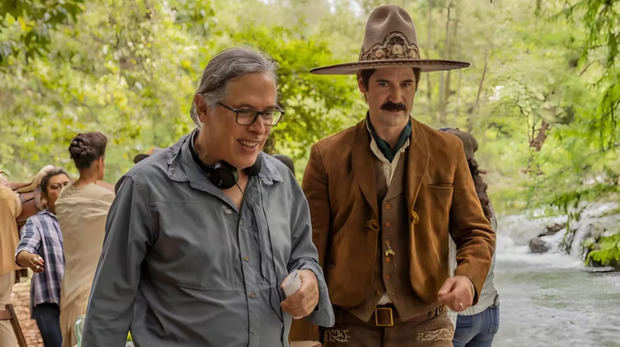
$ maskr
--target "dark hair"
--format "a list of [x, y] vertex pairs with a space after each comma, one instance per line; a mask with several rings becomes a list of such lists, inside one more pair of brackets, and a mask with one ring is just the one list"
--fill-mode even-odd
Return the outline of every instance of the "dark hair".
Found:
[[[362, 84], [366, 90], [368, 90], [370, 77], [372, 76], [372, 74], [377, 70], [375, 69], [365, 69], [367, 70], [362, 70], [358, 72], [358, 76], [360, 76], [362, 80]], [[415, 76], [415, 80], [416, 92], [417, 90], [420, 78], [421, 70], [418, 68], [413, 68], [414, 76]]]
[[45, 175], [42, 179], [40, 183], [40, 188], [41, 192], [47, 195], [47, 186], [51, 178], [57, 175], [63, 174], [69, 178], [70, 178], [69, 174], [67, 172], [60, 168], [54, 168]]
[[68, 149], [73, 160], [78, 170], [85, 169], [91, 166], [92, 163], [99, 158], [105, 155], [105, 150], [107, 142], [107, 138], [101, 132], [90, 132], [86, 133], [80, 133], [72, 139], [71, 143]]
[[289, 157], [283, 154], [274, 154], [273, 156], [277, 159], [279, 160], [286, 165], [293, 174], [295, 177], [295, 169], [293, 160]]
[[136, 155], [133, 160], [134, 162], [134, 164], [136, 164], [141, 161], [149, 157], [151, 155], [144, 153], [140, 153]]
[[489, 198], [486, 191], [488, 186], [480, 174], [484, 173], [480, 171], [478, 164], [474, 158], [467, 160], [470, 171], [474, 184], [478, 198], [482, 207], [484, 214], [490, 222], [493, 215], [493, 211], [491, 207]]

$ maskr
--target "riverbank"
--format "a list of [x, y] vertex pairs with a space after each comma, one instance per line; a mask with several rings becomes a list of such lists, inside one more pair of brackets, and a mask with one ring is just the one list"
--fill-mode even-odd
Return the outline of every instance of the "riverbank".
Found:
[[541, 346], [620, 347], [620, 272], [597, 272], [585, 267], [580, 256], [564, 254], [556, 247], [544, 254], [531, 254], [526, 241], [542, 230], [544, 226], [559, 221], [559, 218], [536, 219], [524, 215], [499, 218], [497, 246], [497, 261], [495, 271], [495, 283], [500, 295], [500, 329], [494, 342], [494, 346]]

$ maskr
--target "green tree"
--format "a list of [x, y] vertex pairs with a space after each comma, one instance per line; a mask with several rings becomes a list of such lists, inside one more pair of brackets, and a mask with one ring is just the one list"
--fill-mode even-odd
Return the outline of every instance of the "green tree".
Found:
[[35, 57], [44, 55], [51, 41], [51, 35], [58, 25], [74, 22], [77, 15], [83, 10], [83, 0], [51, 0], [47, 1], [27, 0], [8, 0], [0, 2], [0, 68], [5, 67], [9, 64], [9, 57], [17, 58], [21, 56], [28, 62]]

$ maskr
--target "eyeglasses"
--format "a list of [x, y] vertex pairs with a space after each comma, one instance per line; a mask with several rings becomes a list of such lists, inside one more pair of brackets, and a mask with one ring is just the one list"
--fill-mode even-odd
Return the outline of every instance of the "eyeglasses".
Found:
[[220, 102], [217, 103], [217, 104], [235, 113], [236, 115], [236, 120], [237, 124], [244, 126], [248, 126], [254, 123], [260, 114], [261, 115], [265, 126], [273, 126], [277, 124], [285, 113], [278, 105], [273, 108], [262, 111], [258, 111], [250, 108], [246, 108], [236, 109], [226, 105]]
[[63, 187], [67, 186], [70, 182], [68, 181], [61, 183], [54, 183], [50, 185], [50, 189], [54, 190], [58, 190], [62, 188]]

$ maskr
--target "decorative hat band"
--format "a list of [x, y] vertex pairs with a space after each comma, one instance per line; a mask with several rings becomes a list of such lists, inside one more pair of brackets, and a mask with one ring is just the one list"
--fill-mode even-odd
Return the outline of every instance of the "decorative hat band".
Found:
[[402, 32], [395, 31], [388, 34], [385, 38], [383, 42], [373, 45], [368, 51], [364, 52], [363, 47], [360, 53], [360, 61], [386, 60], [387, 59], [420, 59], [419, 49], [416, 44], [409, 43], [406, 37]]

